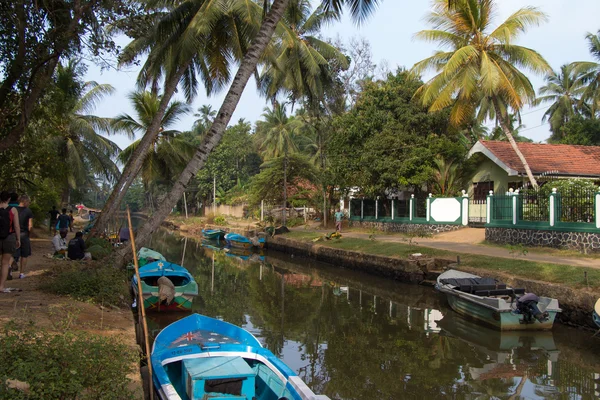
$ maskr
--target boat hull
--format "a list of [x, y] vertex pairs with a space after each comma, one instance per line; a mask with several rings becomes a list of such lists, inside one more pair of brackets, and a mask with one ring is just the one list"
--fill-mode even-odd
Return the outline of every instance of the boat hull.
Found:
[[202, 230], [203, 239], [204, 238], [210, 240], [220, 240], [224, 238], [225, 234], [225, 232], [221, 230]]
[[548, 320], [544, 322], [535, 321], [530, 323], [525, 323], [523, 314], [517, 314], [510, 310], [496, 310], [474, 302], [467, 298], [459, 294], [446, 292], [446, 296], [451, 309], [466, 318], [475, 320], [488, 326], [504, 331], [529, 330], [551, 330], [557, 313], [555, 310], [547, 310], [548, 314]]
[[[159, 261], [151, 263], [141, 268], [139, 272], [141, 280], [141, 290], [144, 308], [148, 310], [161, 311], [186, 310], [191, 309], [194, 297], [198, 295], [198, 286], [192, 275], [184, 268], [178, 265], [171, 263]], [[174, 283], [175, 291], [173, 299], [169, 305], [159, 299], [159, 290], [158, 281], [162, 276], [170, 279]], [[131, 283], [132, 290], [136, 298], [138, 298], [138, 290], [137, 277], [134, 276]]]

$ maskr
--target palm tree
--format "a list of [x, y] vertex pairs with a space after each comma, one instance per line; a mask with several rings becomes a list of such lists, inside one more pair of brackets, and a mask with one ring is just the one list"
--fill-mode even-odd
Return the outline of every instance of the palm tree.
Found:
[[334, 61], [342, 68], [347, 68], [349, 63], [345, 55], [334, 46], [316, 37], [323, 25], [339, 18], [339, 14], [331, 11], [325, 11], [323, 6], [317, 7], [313, 13], [311, 3], [307, 0], [291, 0], [275, 33], [272, 45], [265, 54], [266, 64], [259, 80], [259, 86], [262, 92], [270, 99], [275, 99], [280, 94], [285, 94], [292, 103], [304, 97], [320, 100], [324, 92], [324, 87], [331, 83], [333, 79], [330, 72], [329, 62]]
[[[144, 159], [141, 170], [141, 177], [147, 191], [153, 182], [168, 181], [180, 171], [186, 165], [194, 150], [194, 146], [180, 136], [181, 132], [168, 128], [178, 121], [180, 117], [189, 112], [189, 107], [184, 103], [177, 101], [171, 101], [168, 106], [162, 118], [158, 135], [153, 142]], [[129, 95], [137, 116], [137, 120], [127, 114], [121, 114], [114, 119], [113, 128], [127, 132], [133, 137], [137, 133], [145, 133], [158, 112], [162, 97], [148, 91], [134, 92]], [[140, 145], [141, 139], [138, 139], [120, 153], [119, 160], [125, 164]]]
[[585, 36], [587, 37], [590, 54], [599, 62], [574, 62], [573, 65], [577, 73], [581, 75], [582, 82], [587, 86], [582, 96], [582, 101], [586, 103], [590, 109], [591, 118], [596, 118], [597, 114], [600, 110], [600, 29], [597, 34], [589, 33]]
[[582, 82], [582, 78], [573, 64], [562, 65], [559, 73], [552, 72], [545, 77], [546, 84], [539, 89], [539, 94], [543, 97], [538, 97], [533, 104], [537, 105], [547, 103], [552, 103], [543, 116], [542, 121], [549, 120], [552, 133], [551, 140], [560, 140], [562, 135], [561, 128], [576, 115], [581, 114], [581, 100], [586, 88]]
[[210, 126], [214, 120], [216, 114], [216, 110], [213, 110], [211, 105], [204, 105], [199, 107], [197, 113], [194, 113], [194, 116], [198, 118], [194, 123], [193, 127], [193, 131], [199, 134], [203, 134]]
[[247, 51], [251, 39], [256, 33], [259, 26], [262, 9], [254, 2], [239, 0], [230, 1], [222, 0], [185, 0], [176, 2], [168, 2], [157, 13], [157, 23], [142, 36], [132, 41], [124, 50], [122, 63], [133, 63], [138, 55], [148, 55], [138, 78], [138, 85], [143, 88], [150, 84], [154, 87], [162, 78], [163, 82], [163, 92], [157, 112], [123, 170], [121, 177], [104, 207], [95, 227], [96, 232], [102, 231], [111, 215], [116, 212], [127, 190], [141, 169], [146, 155], [159, 134], [161, 121], [170, 101], [178, 86], [182, 88], [187, 101], [191, 102], [196, 95], [201, 81], [209, 95], [223, 88], [230, 80], [230, 69], [236, 61], [240, 61]]
[[[140, 242], [146, 241], [170, 212], [172, 205], [178, 201], [192, 177], [204, 166], [211, 151], [220, 141], [240, 99], [247, 82], [254, 73], [262, 55], [270, 41], [277, 25], [281, 19], [290, 0], [274, 0], [262, 21], [260, 28], [251, 45], [241, 61], [240, 66], [218, 112], [215, 120], [206, 134], [192, 159], [176, 181], [173, 187], [151, 219], [139, 229], [137, 237]], [[376, 7], [378, 0], [322, 0], [326, 10], [332, 9], [338, 12], [341, 7], [346, 5], [350, 8], [353, 18], [358, 21], [363, 21]], [[122, 263], [126, 260], [129, 250], [124, 248], [120, 254]], [[447, 0], [452, 2], [458, 0]]]
[[98, 133], [112, 134], [111, 119], [87, 114], [95, 108], [96, 103], [106, 95], [114, 93], [114, 88], [109, 85], [92, 82], [82, 82], [81, 77], [85, 71], [78, 60], [71, 60], [66, 64], [58, 64], [54, 83], [51, 89], [51, 96], [54, 106], [51, 117], [46, 120], [47, 129], [58, 133], [53, 139], [60, 157], [65, 161], [64, 166], [65, 182], [62, 198], [63, 203], [68, 203], [70, 189], [90, 184], [90, 174], [101, 176], [113, 183], [120, 175], [119, 170], [113, 159], [121, 150], [115, 143]]
[[263, 115], [264, 121], [257, 122], [257, 131], [262, 131], [263, 141], [260, 149], [264, 152], [266, 160], [283, 157], [283, 170], [284, 174], [283, 183], [283, 224], [285, 227], [287, 212], [287, 171], [288, 157], [290, 153], [295, 153], [299, 150], [296, 141], [296, 137], [303, 124], [300, 120], [287, 116], [285, 104], [276, 103], [273, 109], [265, 108]]
[[470, 120], [476, 113], [480, 119], [493, 118], [497, 120], [523, 165], [531, 184], [535, 187], [537, 183], [525, 158], [519, 149], [511, 133], [508, 122], [508, 111], [519, 112], [525, 104], [534, 102], [535, 92], [530, 80], [519, 69], [528, 69], [536, 73], [549, 73], [551, 68], [541, 55], [533, 50], [513, 43], [530, 25], [537, 25], [546, 19], [546, 14], [533, 7], [522, 8], [511, 15], [495, 29], [490, 30], [492, 18], [496, 12], [495, 0], [456, 0], [454, 9], [449, 8], [447, 0], [435, 0], [434, 10], [427, 19], [434, 29], [417, 32], [416, 38], [439, 43], [443, 46], [450, 47], [449, 51], [438, 51], [432, 56], [415, 64], [412, 69], [413, 73], [420, 75], [431, 68], [438, 73], [418, 90], [416, 96], [431, 112], [451, 107], [450, 121], [455, 125], [460, 125]]

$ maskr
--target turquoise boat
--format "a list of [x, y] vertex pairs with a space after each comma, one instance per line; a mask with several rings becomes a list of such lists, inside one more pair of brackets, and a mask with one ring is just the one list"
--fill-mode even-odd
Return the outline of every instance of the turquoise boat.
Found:
[[229, 233], [224, 236], [226, 242], [228, 246], [237, 248], [248, 249], [253, 248], [251, 247], [263, 248], [265, 241], [265, 237], [263, 236], [256, 238], [251, 239], [245, 236], [239, 234], [233, 233]]
[[215, 319], [197, 314], [193, 314], [169, 325], [156, 336], [150, 358], [153, 370], [153, 384], [159, 398], [165, 400], [279, 400], [283, 399], [296, 400], [330, 400], [327, 396], [314, 394], [295, 372], [261, 345], [259, 341], [249, 332], [237, 326]]
[[[144, 302], [143, 306], [149, 310], [163, 311], [176, 310], [187, 310], [191, 309], [193, 300], [198, 294], [198, 286], [192, 275], [185, 268], [175, 264], [161, 260], [152, 262], [140, 268], [139, 273], [141, 281], [142, 295]], [[175, 294], [173, 299], [169, 305], [159, 299], [159, 292], [158, 279], [162, 277], [167, 277], [173, 284], [175, 288]], [[132, 279], [132, 289], [136, 299], [138, 298], [138, 294], [137, 277], [134, 275]]]
[[484, 278], [464, 272], [455, 270], [449, 270], [439, 275], [437, 279], [436, 289], [445, 294], [451, 308], [457, 313], [496, 329], [503, 330], [551, 330], [556, 316], [561, 310], [556, 299], [545, 297], [539, 297], [530, 293], [525, 295], [525, 290], [507, 287], [507, 285], [492, 278]]
[[203, 229], [202, 232], [203, 238], [211, 240], [220, 240], [224, 238], [226, 233], [225, 231], [218, 229]]

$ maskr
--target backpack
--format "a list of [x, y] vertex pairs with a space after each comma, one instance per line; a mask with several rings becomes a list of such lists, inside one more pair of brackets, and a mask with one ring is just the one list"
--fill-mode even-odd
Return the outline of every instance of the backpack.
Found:
[[13, 220], [13, 214], [9, 208], [0, 208], [0, 240], [4, 240], [8, 237], [12, 230]]

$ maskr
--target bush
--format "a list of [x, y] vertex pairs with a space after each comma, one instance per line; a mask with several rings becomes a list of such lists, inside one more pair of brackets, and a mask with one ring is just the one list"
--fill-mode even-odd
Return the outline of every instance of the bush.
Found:
[[218, 216], [214, 217], [214, 224], [221, 226], [226, 225], [227, 225], [227, 221], [226, 221], [225, 217], [221, 216]]
[[89, 246], [88, 250], [91, 254], [93, 260], [99, 260], [111, 254], [112, 249], [108, 249], [99, 245], [94, 245], [90, 247]]
[[60, 295], [67, 295], [81, 301], [90, 301], [100, 304], [107, 304], [128, 306], [127, 300], [129, 296], [126, 271], [113, 268], [112, 266], [108, 266], [93, 262], [83, 264], [76, 262], [70, 262], [61, 268], [57, 268], [48, 273], [50, 279], [46, 279], [39, 289]]
[[290, 218], [286, 220], [286, 226], [289, 227], [294, 227], [302, 225], [304, 225], [304, 218], [302, 217], [298, 217], [294, 218]]
[[86, 242], [86, 248], [90, 248], [94, 246], [99, 246], [108, 250], [112, 251], [113, 247], [111, 243], [107, 240], [102, 238], [91, 237], [93, 238], [89, 238]]
[[215, 218], [214, 214], [213, 213], [209, 213], [207, 214], [206, 215], [206, 224], [214, 224]]
[[[133, 372], [133, 367], [138, 356], [135, 350], [113, 338], [86, 333], [65, 331], [61, 334], [52, 333], [39, 329], [33, 324], [18, 323], [11, 321], [5, 325], [0, 340], [0, 378], [0, 399], [26, 399], [31, 400], [60, 399], [133, 399], [137, 396], [129, 389], [130, 380], [126, 377]], [[29, 384], [29, 393], [8, 387], [6, 379], [17, 380]]]

